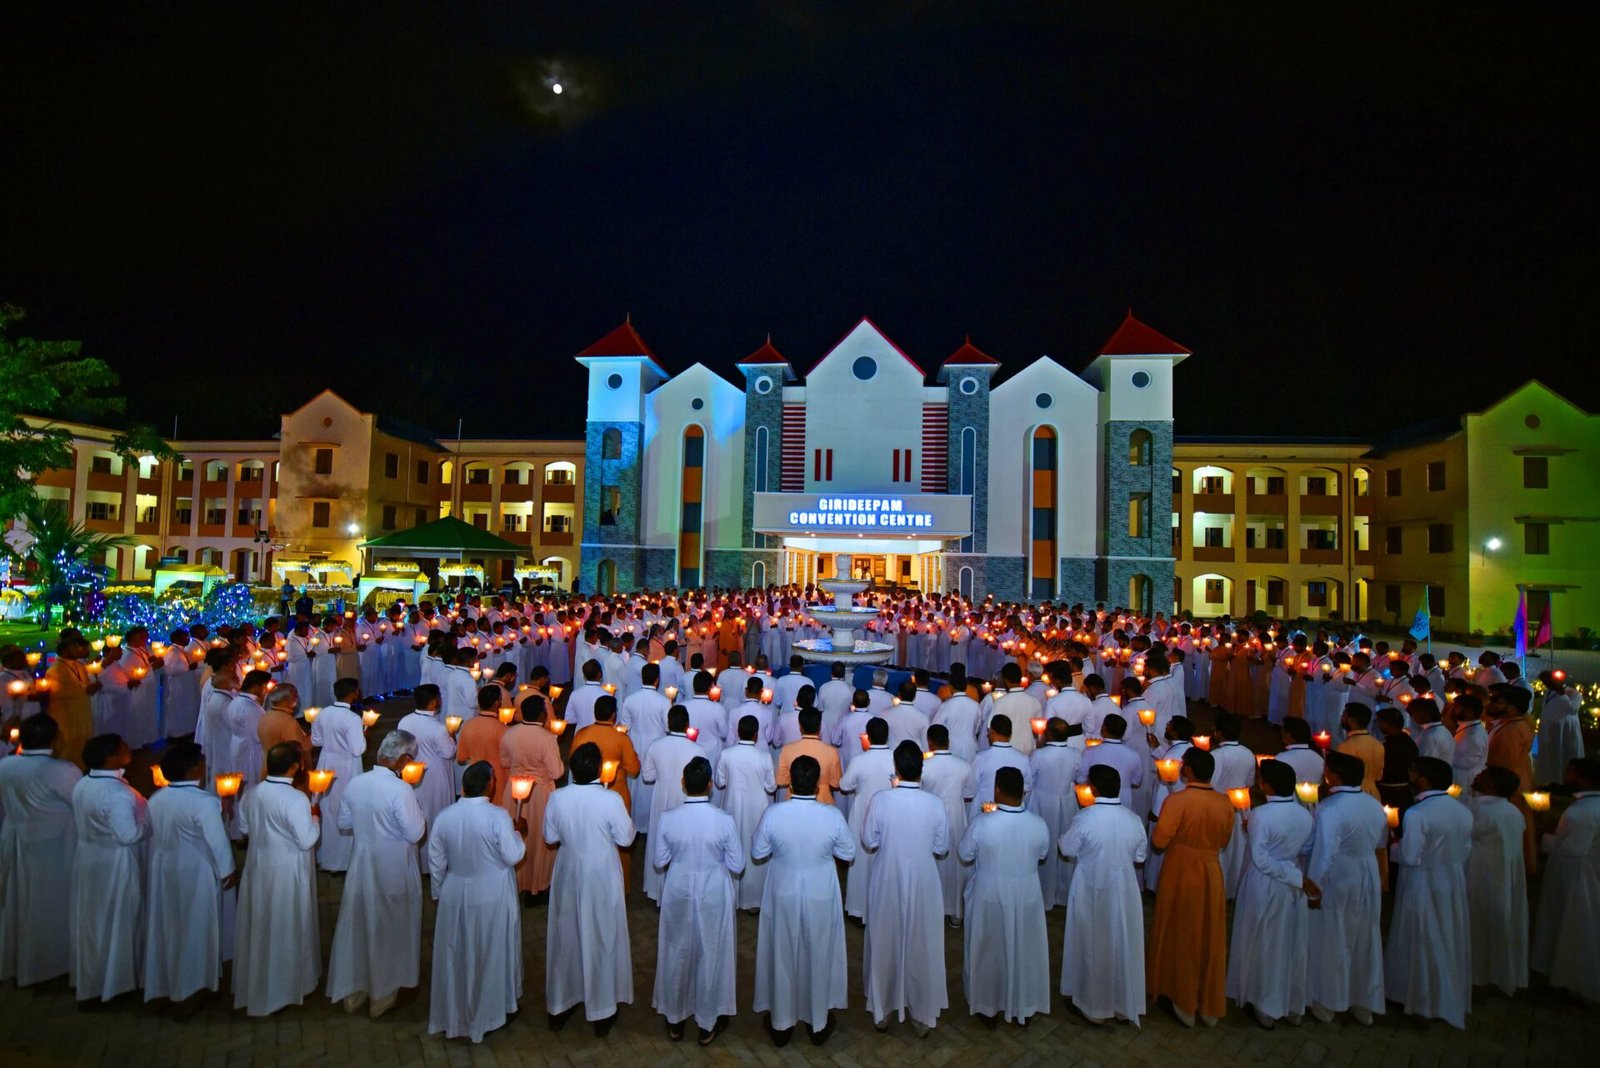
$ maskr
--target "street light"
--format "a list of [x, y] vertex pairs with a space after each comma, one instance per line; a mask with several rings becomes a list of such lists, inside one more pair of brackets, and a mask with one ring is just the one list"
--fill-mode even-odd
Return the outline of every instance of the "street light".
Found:
[[360, 528], [359, 524], [353, 522], [347, 525], [347, 532], [351, 537], [358, 536], [360, 532]]
[[1488, 552], [1494, 552], [1499, 550], [1502, 546], [1502, 541], [1497, 537], [1491, 537], [1485, 543], [1484, 549]]

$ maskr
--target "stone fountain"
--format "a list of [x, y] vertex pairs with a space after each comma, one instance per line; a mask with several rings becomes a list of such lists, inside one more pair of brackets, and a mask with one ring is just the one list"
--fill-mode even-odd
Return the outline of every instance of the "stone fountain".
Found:
[[[819, 587], [833, 595], [833, 607], [816, 607], [809, 610], [809, 615], [829, 629], [831, 637], [799, 640], [793, 643], [793, 648], [807, 662], [823, 664], [843, 663], [853, 665], [887, 663], [895, 653], [895, 645], [857, 638], [857, 631], [878, 615], [876, 608], [853, 606], [853, 595], [867, 589], [867, 582], [845, 578], [836, 578], [817, 582]], [[836, 555], [835, 575], [850, 576], [852, 560], [848, 554]]]

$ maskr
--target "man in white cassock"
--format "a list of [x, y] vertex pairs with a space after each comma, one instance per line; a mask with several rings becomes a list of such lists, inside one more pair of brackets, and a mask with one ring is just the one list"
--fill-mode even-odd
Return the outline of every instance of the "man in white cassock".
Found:
[[[936, 723], [928, 727], [929, 754], [925, 755], [921, 789], [940, 799], [954, 840], [959, 841], [969, 824], [968, 804], [976, 792], [976, 780], [970, 764], [954, 755], [949, 749], [949, 733], [945, 725]], [[972, 869], [952, 851], [937, 860], [946, 920], [952, 927], [959, 927], [963, 921], [965, 891]]]
[[1248, 866], [1239, 891], [1227, 963], [1226, 992], [1241, 1008], [1250, 1005], [1260, 1026], [1270, 1031], [1282, 1017], [1298, 1023], [1309, 1003], [1307, 987], [1309, 920], [1308, 901], [1320, 897], [1320, 890], [1301, 873], [1300, 857], [1315, 824], [1311, 812], [1296, 799], [1296, 770], [1287, 763], [1271, 759], [1260, 764], [1259, 781], [1268, 803], [1252, 809], [1246, 822]]
[[[698, 745], [685, 734], [689, 727], [688, 711], [682, 706], [673, 706], [667, 714], [667, 733], [653, 742], [641, 760], [640, 781], [653, 787], [647, 833], [653, 839], [663, 815], [682, 804], [685, 800], [681, 785], [683, 770], [691, 760], [704, 754]], [[653, 901], [660, 901], [664, 875], [652, 862], [645, 864], [643, 887], [646, 894]]]
[[[723, 749], [719, 756], [714, 779], [718, 792], [718, 807], [734, 818], [748, 863], [750, 845], [761, 818], [776, 789], [774, 768], [769, 748], [758, 741], [762, 726], [756, 716], [747, 714], [739, 718], [737, 743]], [[767, 868], [747, 864], [737, 884], [737, 908], [752, 910], [760, 907]]]
[[417, 754], [416, 738], [399, 728], [383, 738], [372, 770], [356, 776], [345, 792], [336, 822], [353, 835], [353, 852], [344, 885], [333, 939], [326, 988], [327, 996], [352, 1014], [370, 1000], [370, 1016], [375, 1019], [393, 1007], [400, 990], [417, 987], [420, 957], [422, 894], [416, 852], [427, 826], [414, 789], [398, 774]]
[[[1215, 765], [1211, 787], [1225, 796], [1228, 790], [1250, 787], [1256, 781], [1256, 760], [1253, 752], [1240, 743], [1244, 718], [1236, 713], [1224, 711], [1215, 716], [1215, 732], [1221, 739], [1211, 750]], [[1234, 828], [1228, 842], [1219, 855], [1224, 881], [1225, 895], [1229, 900], [1235, 899], [1249, 865], [1248, 847], [1243, 830], [1243, 814], [1236, 810], [1234, 814]]]
[[551, 1030], [559, 1030], [581, 1001], [598, 1037], [604, 1037], [614, 1025], [619, 1004], [632, 1003], [633, 979], [619, 849], [632, 844], [637, 832], [620, 796], [598, 781], [602, 763], [598, 746], [588, 742], [578, 747], [569, 758], [570, 785], [553, 792], [545, 811], [543, 839], [557, 850], [549, 907], [546, 949], [546, 992]]
[[[642, 757], [654, 742], [666, 734], [666, 718], [672, 702], [660, 689], [661, 666], [646, 662], [641, 669], [640, 687], [622, 702], [618, 722], [626, 728], [634, 748]], [[648, 833], [654, 787], [640, 779], [633, 784], [630, 793], [636, 829], [641, 833]]]
[[981, 728], [982, 710], [978, 702], [972, 695], [976, 690], [976, 683], [969, 681], [965, 689], [954, 694], [941, 703], [931, 719], [932, 724], [944, 726], [948, 733], [950, 752], [969, 765], [978, 752], [977, 737]]
[[1410, 775], [1415, 795], [1414, 804], [1404, 810], [1398, 845], [1392, 855], [1398, 871], [1385, 962], [1385, 991], [1388, 999], [1400, 1003], [1408, 1014], [1440, 1018], [1462, 1030], [1471, 1004], [1471, 928], [1465, 876], [1473, 825], [1472, 811], [1447, 795], [1454, 776], [1450, 764], [1434, 758], [1421, 758], [1413, 764]]
[[178, 1018], [186, 1018], [202, 1006], [197, 994], [218, 990], [224, 951], [224, 898], [238, 883], [232, 849], [224, 827], [219, 799], [202, 788], [203, 756], [198, 746], [190, 742], [172, 742], [161, 756], [160, 768], [168, 784], [151, 797], [148, 808], [151, 830], [143, 984], [146, 1002], [165, 997], [178, 1005]]
[[[1044, 820], [1051, 843], [1058, 842], [1078, 810], [1074, 786], [1084, 752], [1070, 745], [1068, 737], [1069, 724], [1063, 719], [1053, 716], [1047, 723], [1044, 741], [1030, 758], [1034, 786], [1027, 798], [1027, 809]], [[1067, 904], [1073, 865], [1058, 850], [1051, 847], [1037, 871], [1045, 910]]]
[[1387, 818], [1380, 802], [1361, 788], [1366, 772], [1361, 758], [1348, 753], [1332, 752], [1326, 757], [1325, 780], [1328, 794], [1317, 804], [1306, 874], [1321, 891], [1321, 901], [1312, 910], [1309, 927], [1308, 984], [1312, 1015], [1329, 1023], [1337, 1012], [1348, 1010], [1358, 1023], [1370, 1026], [1374, 1014], [1385, 1010], [1383, 963], [1380, 926], [1381, 888], [1377, 854], [1388, 842]]
[[87, 773], [74, 787], [72, 800], [77, 840], [72, 882], [73, 920], [71, 930], [73, 949], [72, 982], [79, 1002], [95, 1000], [108, 1001], [141, 985], [145, 932], [145, 877], [150, 825], [146, 800], [122, 778], [133, 754], [119, 735], [98, 735], [86, 743], [83, 755]]
[[1562, 815], [1555, 833], [1543, 837], [1542, 849], [1550, 855], [1545, 870], [1530, 955], [1531, 969], [1547, 976], [1552, 986], [1568, 989], [1590, 1002], [1600, 1002], [1600, 759], [1586, 758], [1569, 762], [1564, 773], [1564, 783], [1574, 791], [1572, 802]]
[[267, 1016], [290, 1004], [297, 1005], [316, 988], [321, 972], [314, 849], [319, 835], [319, 818], [312, 803], [293, 785], [302, 759], [300, 746], [282, 742], [267, 753], [267, 776], [239, 805], [239, 829], [249, 840], [249, 851], [240, 884], [236, 946], [232, 975], [235, 1009], [245, 1009], [250, 1016]]
[[1473, 815], [1472, 838], [1466, 878], [1472, 939], [1471, 953], [1473, 986], [1494, 985], [1509, 997], [1528, 984], [1529, 922], [1523, 842], [1526, 828], [1525, 814], [1510, 801], [1520, 791], [1520, 779], [1514, 770], [1490, 765], [1474, 782], [1470, 809]]
[[921, 789], [923, 758], [919, 743], [905, 739], [892, 752], [895, 774], [892, 788], [876, 795], [869, 807], [860, 837], [863, 848], [875, 854], [868, 890], [863, 965], [866, 1006], [880, 1032], [886, 1028], [891, 1013], [903, 1022], [908, 1014], [919, 1037], [926, 1037], [948, 1002], [944, 961], [943, 900], [936, 859], [950, 852], [949, 827], [940, 798]]
[[187, 630], [180, 628], [169, 634], [171, 646], [163, 658], [161, 669], [161, 714], [163, 734], [168, 738], [177, 738], [193, 734], [197, 727], [200, 708], [200, 664], [188, 651], [190, 636]]
[[[416, 740], [416, 759], [427, 766], [422, 782], [416, 787], [416, 797], [428, 824], [455, 800], [455, 767], [456, 743], [452, 734], [440, 719], [440, 694], [437, 688], [419, 685], [414, 692], [415, 710], [401, 719], [396, 728], [412, 734]], [[465, 715], [476, 715], [476, 695], [474, 691], [472, 710]]]
[[480, 1042], [485, 1034], [501, 1027], [516, 1010], [523, 979], [520, 917], [515, 868], [525, 855], [525, 828], [517, 828], [506, 809], [491, 802], [496, 790], [494, 765], [482, 760], [464, 769], [461, 799], [438, 816], [427, 844], [432, 893], [437, 903], [434, 925], [428, 1032]]
[[652, 865], [665, 871], [659, 922], [657, 963], [652, 1005], [666, 1019], [669, 1037], [676, 1041], [683, 1039], [688, 1019], [692, 1017], [698, 1026], [700, 1046], [710, 1045], [736, 1011], [737, 933], [735, 919], [736, 877], [746, 869], [746, 850], [733, 817], [709, 804], [712, 768], [706, 758], [698, 756], [685, 765], [681, 784], [686, 802], [662, 817], [657, 834], [649, 839]]
[[1050, 1000], [1049, 954], [1044, 902], [1038, 876], [1040, 862], [1056, 849], [1045, 819], [1022, 808], [1022, 776], [1018, 769], [1007, 767], [996, 771], [995, 811], [980, 814], [968, 827], [957, 847], [961, 860], [972, 867], [963, 937], [963, 987], [970, 1010], [993, 1030], [1001, 1018], [1022, 1024], [1035, 1013], [1048, 1013]]
[[813, 1044], [822, 1045], [834, 1028], [833, 1010], [846, 1008], [848, 991], [846, 944], [836, 861], [849, 863], [856, 854], [856, 838], [837, 808], [815, 801], [820, 768], [815, 758], [800, 755], [790, 765], [790, 800], [768, 807], [751, 848], [753, 861], [770, 865], [759, 919], [753, 1009], [767, 1014], [766, 1027], [776, 1046], [787, 1046], [797, 1023], [807, 1023]]
[[265, 710], [263, 702], [272, 679], [268, 672], [252, 669], [244, 676], [237, 692], [230, 700], [224, 712], [224, 721], [227, 727], [225, 744], [209, 761], [212, 773], [237, 772], [242, 775], [242, 784], [237, 797], [238, 804], [231, 811], [225, 810], [225, 816], [230, 817], [231, 837], [243, 836], [236, 823], [243, 808], [243, 801], [254, 789], [260, 778], [264, 759], [258, 729]]
[[1146, 1003], [1144, 921], [1137, 865], [1145, 860], [1149, 841], [1140, 819], [1120, 803], [1121, 777], [1111, 765], [1095, 765], [1088, 774], [1095, 801], [1076, 815], [1056, 844], [1062, 854], [1075, 862], [1064, 925], [1063, 962], [1060, 990], [1089, 1022], [1100, 1025], [1114, 1018], [1138, 1024]]
[[70, 973], [71, 965], [72, 875], [77, 834], [71, 796], [82, 774], [73, 763], [52, 755], [59, 736], [59, 725], [43, 711], [26, 718], [19, 727], [21, 752], [0, 762], [0, 883], [0, 981], [15, 979], [20, 988]]
[[983, 805], [993, 802], [993, 785], [997, 768], [1004, 766], [1015, 766], [1023, 775], [1026, 792], [1031, 794], [1033, 787], [1033, 772], [1028, 758], [1012, 746], [1013, 724], [1009, 717], [1002, 713], [997, 713], [989, 720], [988, 735], [988, 747], [978, 753], [973, 762], [977, 791], [969, 807], [969, 818], [975, 818]]
[[363, 769], [363, 759], [366, 749], [366, 736], [361, 715], [353, 710], [352, 704], [359, 696], [359, 681], [353, 678], [345, 678], [333, 683], [334, 701], [321, 709], [311, 726], [311, 743], [318, 750], [317, 769], [334, 771], [335, 778], [318, 805], [329, 824], [318, 845], [318, 864], [323, 871], [340, 872], [348, 870], [354, 843], [353, 831], [341, 829], [338, 823], [345, 792]]
[[858, 920], [864, 921], [868, 904], [868, 893], [871, 881], [871, 871], [876, 861], [876, 852], [862, 848], [862, 837], [871, 803], [876, 795], [893, 787], [894, 759], [887, 745], [888, 728], [885, 720], [874, 715], [865, 725], [868, 747], [851, 761], [841, 777], [839, 791], [850, 798], [849, 823], [858, 848], [846, 874], [845, 909], [847, 914]]

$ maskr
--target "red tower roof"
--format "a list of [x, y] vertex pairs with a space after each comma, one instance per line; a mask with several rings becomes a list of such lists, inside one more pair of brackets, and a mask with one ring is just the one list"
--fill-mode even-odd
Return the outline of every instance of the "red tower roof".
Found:
[[1172, 355], [1185, 356], [1192, 355], [1192, 351], [1178, 344], [1135, 318], [1130, 307], [1124, 321], [1099, 351], [1099, 355]]
[[969, 335], [961, 346], [943, 361], [943, 365], [989, 365], [998, 366], [999, 362], [972, 344]]
[[752, 365], [768, 365], [781, 364], [788, 365], [788, 361], [776, 348], [771, 341], [769, 333], [764, 344], [759, 348], [746, 357], [738, 361], [737, 365], [741, 366]]
[[625, 322], [577, 354], [579, 357], [646, 356], [655, 359], [655, 353], [633, 327], [630, 315]]

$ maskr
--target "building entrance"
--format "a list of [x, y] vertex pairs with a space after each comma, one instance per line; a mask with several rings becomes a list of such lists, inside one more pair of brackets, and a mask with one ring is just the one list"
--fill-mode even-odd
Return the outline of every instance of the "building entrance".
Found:
[[[920, 542], [905, 542], [892, 545], [896, 551], [864, 551], [842, 539], [813, 539], [787, 538], [780, 559], [781, 581], [786, 584], [812, 584], [821, 579], [852, 578], [876, 587], [897, 587], [929, 592], [940, 592], [943, 587], [943, 557], [936, 541], [931, 549]], [[836, 558], [842, 552], [851, 556], [850, 575], [836, 575]]]

